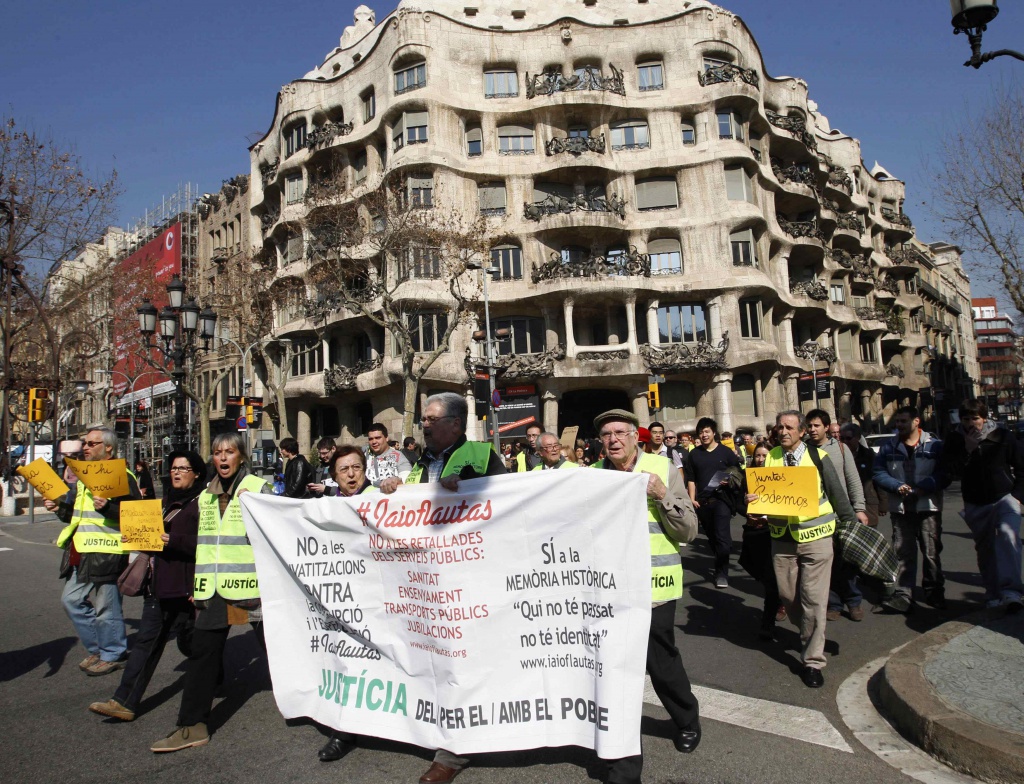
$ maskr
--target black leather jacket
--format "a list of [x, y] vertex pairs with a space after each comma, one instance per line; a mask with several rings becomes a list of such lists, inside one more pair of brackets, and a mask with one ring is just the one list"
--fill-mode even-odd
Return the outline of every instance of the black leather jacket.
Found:
[[289, 460], [285, 469], [284, 477], [285, 487], [284, 496], [294, 498], [309, 498], [313, 496], [307, 491], [307, 485], [315, 481], [312, 467], [303, 455], [299, 454]]

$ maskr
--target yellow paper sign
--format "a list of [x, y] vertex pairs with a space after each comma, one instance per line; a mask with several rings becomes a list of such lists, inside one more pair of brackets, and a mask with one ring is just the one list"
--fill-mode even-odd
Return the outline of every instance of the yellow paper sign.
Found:
[[98, 461], [89, 461], [65, 458], [65, 461], [79, 479], [96, 497], [111, 499], [128, 495], [129, 491], [125, 460], [121, 459]]
[[124, 550], [162, 551], [165, 545], [160, 536], [164, 533], [163, 515], [160, 500], [123, 501], [120, 505], [120, 528], [123, 539]]
[[747, 514], [764, 514], [774, 516], [816, 516], [818, 509], [818, 490], [817, 469], [812, 466], [802, 466], [787, 467], [746, 468], [747, 492], [759, 496], [758, 500], [750, 503], [747, 510]]
[[563, 428], [560, 440], [561, 446], [568, 448], [570, 451], [574, 449], [577, 436], [579, 430], [579, 426], [571, 426]]
[[47, 500], [56, 501], [69, 492], [69, 488], [66, 484], [43, 458], [38, 458], [25, 466], [17, 468], [17, 472], [21, 475]]

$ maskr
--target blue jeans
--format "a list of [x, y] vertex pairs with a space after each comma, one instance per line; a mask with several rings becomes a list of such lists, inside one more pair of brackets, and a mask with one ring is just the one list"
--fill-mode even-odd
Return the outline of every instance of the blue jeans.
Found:
[[126, 633], [122, 610], [121, 596], [115, 583], [104, 584], [82, 583], [77, 581], [77, 568], [66, 582], [61, 598], [64, 609], [73, 624], [82, 643], [90, 654], [99, 655], [103, 661], [112, 662], [124, 658], [127, 648]]
[[1021, 577], [1022, 564], [1020, 530], [1021, 524], [1021, 504], [1010, 494], [992, 504], [965, 504], [964, 518], [974, 538], [980, 575], [986, 591], [986, 599], [989, 604], [997, 604], [1002, 601], [1020, 600], [1024, 588]]

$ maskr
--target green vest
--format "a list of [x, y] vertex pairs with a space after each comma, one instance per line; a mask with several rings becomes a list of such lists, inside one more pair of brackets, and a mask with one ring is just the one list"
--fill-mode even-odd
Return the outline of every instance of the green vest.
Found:
[[[460, 474], [463, 468], [470, 465], [479, 476], [485, 476], [492, 451], [491, 445], [487, 443], [467, 441], [451, 454], [442, 471], [441, 478]], [[422, 482], [423, 467], [421, 463], [417, 461], [408, 477], [404, 480], [406, 484], [415, 484]]]
[[259, 598], [259, 592], [253, 552], [247, 537], [238, 499], [239, 492], [243, 490], [259, 493], [266, 483], [260, 478], [250, 474], [242, 478], [222, 518], [220, 513], [218, 496], [204, 490], [198, 498], [199, 515], [194, 586], [194, 599], [209, 600], [215, 593], [230, 601]]
[[[558, 467], [559, 470], [564, 469], [572, 469], [579, 468], [578, 464], [567, 459]], [[544, 470], [544, 464], [542, 463], [533, 468], [532, 471], [540, 471]]]
[[[69, 538], [73, 538], [74, 547], [80, 553], [94, 552], [112, 554], [121, 554], [125, 552], [122, 544], [119, 523], [105, 516], [95, 509], [92, 493], [80, 480], [77, 485], [76, 501], [71, 520], [61, 531], [56, 542], [58, 547], [65, 547]], [[129, 470], [128, 474], [132, 479], [137, 477]]]
[[[653, 603], [661, 603], [678, 599], [683, 595], [683, 573], [678, 545], [665, 534], [661, 526], [657, 501], [647, 496], [647, 516], [651, 557], [651, 587]], [[654, 454], [642, 452], [633, 471], [650, 473], [658, 476], [667, 488], [670, 472], [676, 470], [669, 459]], [[608, 458], [591, 466], [597, 468], [603, 468]]]
[[[816, 471], [818, 480], [819, 496], [819, 506], [817, 515], [784, 517], [768, 517], [768, 524], [771, 536], [778, 539], [786, 537], [787, 529], [796, 543], [807, 543], [834, 535], [836, 515], [825, 493], [821, 473]], [[782, 447], [776, 447], [770, 451], [765, 463], [765, 467], [786, 466]], [[808, 444], [798, 465], [815, 467], [809, 451], [818, 447]], [[829, 459], [827, 454], [818, 448], [818, 454], [822, 461]]]

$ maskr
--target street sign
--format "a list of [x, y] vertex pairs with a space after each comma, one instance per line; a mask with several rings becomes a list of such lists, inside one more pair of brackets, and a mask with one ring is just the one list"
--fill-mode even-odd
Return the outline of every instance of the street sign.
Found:
[[248, 425], [246, 416], [237, 417], [236, 424], [238, 431], [244, 431], [248, 429]]
[[493, 405], [495, 409], [499, 408], [502, 401], [500, 391], [497, 389], [495, 389], [492, 394], [491, 399]]

